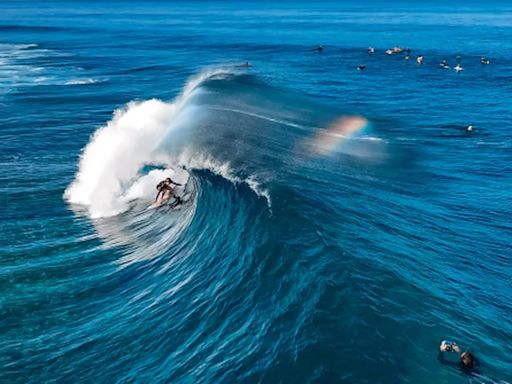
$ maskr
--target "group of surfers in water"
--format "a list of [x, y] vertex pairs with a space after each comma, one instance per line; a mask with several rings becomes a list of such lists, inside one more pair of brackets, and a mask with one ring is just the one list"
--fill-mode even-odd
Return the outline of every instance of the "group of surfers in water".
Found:
[[[405, 50], [397, 45], [391, 49], [386, 50], [386, 55], [392, 55], [403, 52]], [[460, 72], [464, 69], [461, 65], [460, 61], [462, 56], [457, 56], [456, 61], [457, 59], [457, 64], [453, 68], [456, 72]], [[482, 55], [480, 61], [482, 65], [486, 65], [490, 64], [490, 60]], [[450, 69], [450, 68], [446, 60], [442, 60], [439, 66], [444, 69]], [[422, 65], [424, 56], [420, 54], [416, 57], [416, 61], [418, 65]], [[406, 54], [405, 56], [405, 60], [410, 60], [411, 56], [411, 49], [405, 49]], [[368, 54], [375, 54], [375, 48], [369, 46], [368, 50]]]

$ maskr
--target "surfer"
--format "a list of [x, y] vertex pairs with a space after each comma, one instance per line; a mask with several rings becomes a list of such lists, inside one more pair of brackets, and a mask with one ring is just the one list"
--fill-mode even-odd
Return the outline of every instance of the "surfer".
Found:
[[481, 63], [482, 65], [486, 65], [490, 64], [490, 60], [489, 59], [485, 57], [481, 57]]
[[371, 46], [368, 48], [368, 54], [374, 54], [375, 52], [375, 48]]
[[175, 206], [183, 202], [181, 198], [175, 193], [173, 186], [181, 186], [181, 184], [175, 182], [169, 177], [164, 180], [158, 183], [156, 187], [158, 191], [154, 204], [158, 206], [162, 204], [168, 200], [171, 196], [175, 198], [176, 202], [172, 205]]
[[[465, 373], [471, 374], [475, 374], [479, 373], [475, 370], [475, 366], [479, 365], [477, 360], [470, 352], [461, 350], [457, 343], [447, 340], [443, 340], [440, 345], [440, 352], [438, 356], [439, 361], [443, 363], [449, 365], [453, 365], [457, 364], [460, 369]], [[451, 363], [444, 360], [443, 352], [454, 352], [460, 355], [460, 363]]]
[[423, 55], [418, 55], [417, 60], [416, 60], [418, 65], [421, 65], [423, 62]]

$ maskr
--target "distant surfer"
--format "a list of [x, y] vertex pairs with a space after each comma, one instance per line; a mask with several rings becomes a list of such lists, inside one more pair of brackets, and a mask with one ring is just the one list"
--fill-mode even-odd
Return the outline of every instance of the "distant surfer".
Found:
[[401, 53], [403, 50], [404, 49], [399, 46], [396, 46], [391, 49], [386, 50], [386, 52], [388, 55], [392, 55], [396, 53]]
[[239, 65], [239, 67], [246, 68], [252, 67], [251, 66], [251, 64], [247, 61], [244, 63]]
[[418, 59], [416, 60], [418, 65], [421, 65], [423, 62], [423, 55], [420, 55], [416, 58]]
[[359, 71], [363, 71], [366, 67], [366, 65], [362, 64], [363, 65], [359, 65], [358, 68]]
[[175, 193], [173, 186], [181, 186], [181, 184], [175, 182], [170, 178], [166, 178], [166, 179], [158, 183], [156, 187], [158, 191], [155, 201], [154, 205], [159, 206], [168, 201], [171, 196], [175, 198], [175, 202], [173, 203], [173, 207], [183, 202], [181, 198]]
[[312, 51], [323, 52], [323, 45], [318, 45], [318, 46], [312, 49]]
[[375, 48], [370, 46], [368, 49], [368, 54], [374, 54], [375, 52]]
[[471, 133], [473, 131], [473, 127], [471, 124], [466, 127], [466, 132]]
[[488, 65], [490, 64], [490, 60], [489, 59], [485, 57], [481, 57], [481, 64], [484, 65]]

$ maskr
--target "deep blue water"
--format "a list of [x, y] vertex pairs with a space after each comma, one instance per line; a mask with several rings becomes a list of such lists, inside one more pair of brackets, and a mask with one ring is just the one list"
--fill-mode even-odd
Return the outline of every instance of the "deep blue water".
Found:
[[[0, 382], [17, 383], [81, 382], [266, 383], [456, 383], [512, 380], [512, 7], [506, 4], [467, 4], [339, 3], [125, 2], [1, 2], [0, 13]], [[438, 342], [448, 336], [479, 357], [484, 378], [472, 378], [437, 361]], [[155, 183], [169, 174], [185, 186], [177, 188], [187, 201], [178, 209], [147, 209], [155, 195]], [[385, 50], [398, 44], [413, 51], [408, 63], [404, 53], [387, 57]], [[464, 71], [442, 70], [438, 64], [444, 58], [453, 67], [459, 54]], [[414, 62], [420, 52], [426, 58], [422, 66]], [[490, 59], [490, 65], [480, 65], [482, 54]], [[377, 49], [373, 56], [365, 51], [370, 45]], [[475, 129], [469, 135], [464, 129], [470, 123]], [[324, 52], [310, 50], [322, 43]]]

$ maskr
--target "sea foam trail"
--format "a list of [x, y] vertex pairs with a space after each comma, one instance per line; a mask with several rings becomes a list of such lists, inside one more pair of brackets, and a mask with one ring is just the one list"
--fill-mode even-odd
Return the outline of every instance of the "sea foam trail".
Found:
[[[231, 73], [225, 68], [217, 68], [204, 71], [189, 80], [180, 95], [173, 102], [168, 103], [155, 99], [139, 102], [131, 102], [124, 108], [115, 111], [112, 120], [95, 132], [84, 149], [79, 161], [79, 169], [74, 180], [64, 193], [64, 197], [68, 202], [87, 206], [90, 214], [94, 218], [112, 216], [120, 213], [128, 209], [130, 197], [134, 195], [131, 187], [141, 178], [140, 171], [145, 165], [162, 165], [161, 157], [156, 156], [155, 151], [162, 140], [173, 128], [173, 122], [196, 88], [203, 82], [211, 77]], [[139, 186], [142, 191], [147, 189]]]

